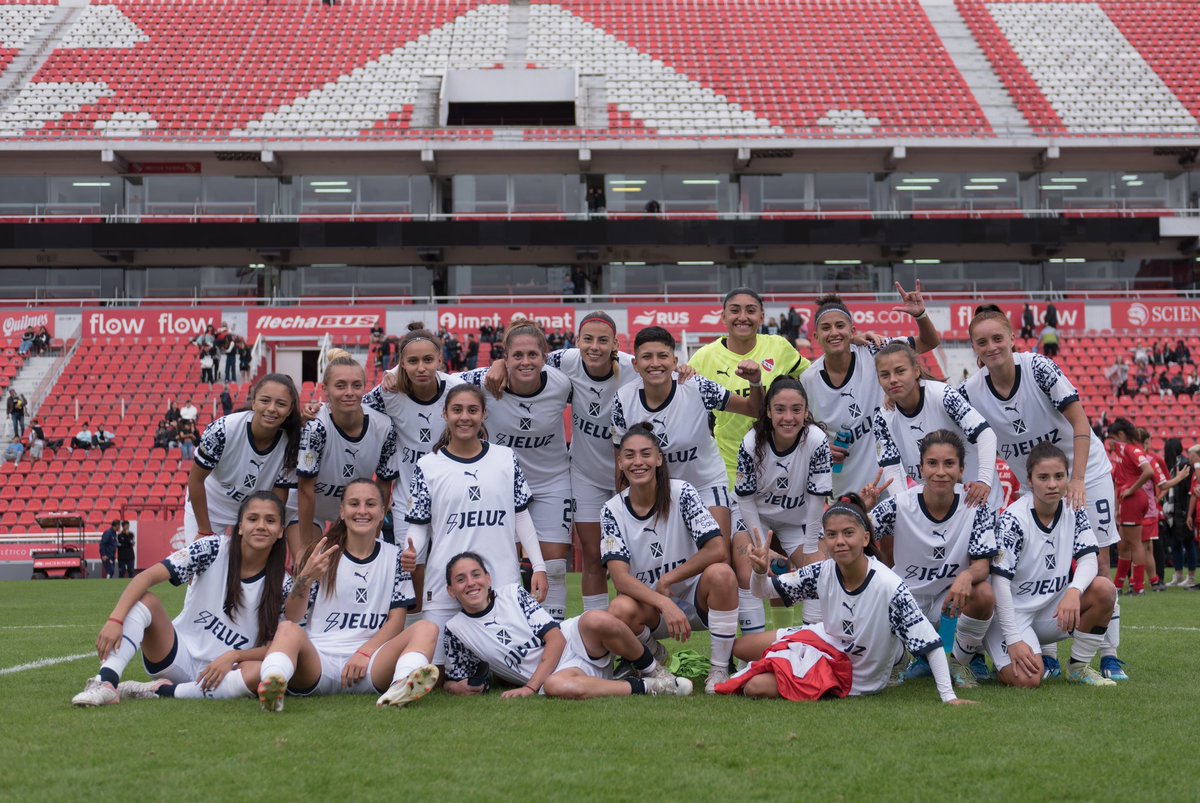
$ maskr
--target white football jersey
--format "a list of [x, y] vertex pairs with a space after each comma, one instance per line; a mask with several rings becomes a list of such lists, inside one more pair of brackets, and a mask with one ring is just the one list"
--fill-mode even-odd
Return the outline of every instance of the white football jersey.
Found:
[[640, 377], [619, 389], [614, 400], [612, 415], [612, 437], [614, 446], [618, 444], [631, 425], [645, 421], [650, 422], [672, 477], [686, 481], [699, 490], [726, 486], [728, 482], [724, 464], [709, 425], [709, 412], [724, 410], [731, 392], [711, 381], [697, 375], [684, 382], [673, 381], [672, 390], [663, 404], [651, 410], [646, 402], [643, 382]]
[[364, 405], [364, 429], [357, 438], [351, 438], [338, 428], [331, 415], [328, 405], [323, 405], [315, 418], [304, 425], [301, 434], [296, 474], [299, 478], [315, 478], [315, 516], [317, 520], [329, 522], [338, 519], [341, 499], [348, 483], [355, 479], [370, 479], [376, 476], [383, 481], [394, 481], [399, 475], [397, 464], [397, 431], [387, 415]]
[[[178, 637], [188, 645], [188, 650], [202, 666], [231, 650], [248, 650], [258, 646], [258, 611], [265, 580], [265, 572], [242, 580], [240, 605], [228, 617], [223, 610], [229, 566], [230, 538], [221, 534], [201, 538], [169, 555], [163, 562], [169, 573], [172, 585], [188, 585], [182, 610], [172, 622]], [[285, 586], [285, 593], [290, 587], [290, 580]]]
[[437, 372], [438, 388], [435, 396], [427, 402], [419, 401], [408, 394], [387, 392], [379, 385], [364, 397], [364, 405], [384, 413], [390, 418], [397, 432], [397, 477], [392, 486], [392, 509], [394, 522], [400, 522], [409, 508], [409, 487], [419, 459], [429, 453], [444, 431], [445, 423], [443, 412], [446, 391], [463, 382], [459, 377]]
[[645, 585], [653, 587], [663, 575], [690, 559], [708, 541], [721, 535], [719, 528], [694, 487], [682, 480], [671, 479], [671, 507], [663, 519], [652, 514], [643, 518], [634, 513], [628, 500], [628, 487], [606, 503], [601, 514], [601, 562], [622, 561], [628, 564], [632, 575]]
[[210, 523], [215, 527], [235, 524], [241, 502], [256, 491], [269, 491], [276, 487], [286, 487], [291, 479], [283, 473], [285, 455], [288, 447], [288, 436], [282, 429], [277, 433], [275, 441], [267, 451], [261, 452], [255, 447], [251, 432], [252, 411], [241, 411], [217, 419], [206, 428], [195, 451], [195, 463], [211, 472], [205, 479], [205, 486]]
[[557, 368], [570, 380], [573, 388], [572, 410], [572, 435], [569, 452], [572, 469], [577, 476], [591, 478], [601, 487], [612, 489], [615, 481], [615, 455], [612, 446], [612, 415], [613, 403], [618, 389], [638, 379], [631, 355], [620, 352], [612, 373], [602, 378], [591, 377], [586, 368], [579, 349], [571, 348], [552, 352], [547, 358], [547, 364]]
[[1033, 611], [1058, 602], [1068, 587], [1072, 561], [1090, 553], [1098, 553], [1098, 547], [1085, 509], [1075, 510], [1062, 499], [1053, 522], [1049, 527], [1043, 526], [1033, 509], [1034, 498], [1028, 494], [1021, 497], [1000, 514], [997, 528], [998, 554], [993, 558], [992, 573], [1010, 579], [1014, 611]]
[[753, 429], [747, 433], [739, 449], [735, 492], [739, 497], [754, 496], [759, 514], [764, 524], [772, 528], [806, 526], [808, 512], [807, 505], [822, 505], [831, 491], [831, 465], [829, 444], [825, 432], [815, 425], [809, 425], [790, 449], [782, 453], [776, 451], [773, 441], [769, 436], [765, 446], [761, 465], [755, 465], [757, 434]]
[[[840, 471], [832, 474], [833, 496], [859, 490], [870, 482], [878, 471], [878, 454], [872, 427], [874, 414], [884, 401], [883, 391], [876, 376], [874, 358], [878, 349], [871, 345], [851, 345], [850, 368], [842, 385], [834, 387], [825, 368], [825, 356], [820, 356], [799, 378], [807, 393], [814, 418], [824, 424], [832, 441], [838, 432], [849, 433], [848, 453]], [[905, 342], [915, 347], [913, 338], [901, 338]]]
[[956, 486], [956, 496], [948, 514], [940, 519], [934, 518], [926, 506], [922, 488], [918, 486], [899, 490], [872, 510], [871, 515], [877, 540], [890, 536], [894, 538], [893, 555], [894, 570], [903, 580], [913, 594], [923, 600], [935, 599], [948, 589], [959, 575], [966, 572], [972, 560], [993, 558], [997, 551], [995, 534], [996, 516], [986, 502], [974, 508], [967, 507], [963, 486]]
[[410, 489], [409, 522], [429, 524], [429, 534], [423, 595], [423, 609], [456, 610], [459, 604], [447, 593], [444, 569], [451, 558], [463, 551], [473, 551], [483, 557], [495, 586], [519, 582], [520, 574], [516, 543], [515, 515], [529, 505], [530, 490], [513, 450], [496, 444], [484, 443], [481, 454], [470, 460], [460, 460], [443, 449], [419, 459]]
[[495, 675], [514, 685], [524, 685], [530, 681], [542, 658], [546, 634], [560, 626], [518, 582], [493, 587], [493, 598], [486, 610], [473, 614], [461, 611], [446, 623], [443, 636], [446, 657], [445, 674], [447, 681], [458, 681], [473, 677], [485, 663]]
[[843, 651], [851, 661], [853, 672], [851, 695], [871, 694], [884, 690], [892, 669], [906, 648], [916, 657], [943, 646], [937, 631], [925, 617], [915, 599], [898, 575], [875, 558], [868, 557], [868, 572], [864, 583], [853, 592], [847, 592], [843, 586], [840, 571], [832, 559], [808, 565], [793, 572], [772, 578], [776, 592], [790, 606], [804, 600], [822, 600], [823, 622], [811, 628], [832, 646]]
[[[507, 389], [502, 399], [488, 398], [486, 425], [489, 442], [512, 449], [518, 459], [533, 495], [561, 489], [565, 482], [569, 488], [569, 466], [563, 417], [572, 397], [572, 383], [563, 373], [552, 367], [543, 369], [540, 389], [526, 397]], [[461, 373], [462, 381], [482, 386], [487, 368]]]
[[[969, 378], [960, 389], [974, 408], [989, 422], [997, 437], [997, 454], [1007, 462], [1022, 484], [1027, 483], [1027, 456], [1033, 446], [1042, 441], [1048, 441], [1059, 446], [1067, 456], [1069, 473], [1073, 459], [1073, 428], [1060, 410], [1079, 400], [1079, 393], [1054, 362], [1042, 355], [1020, 352], [1014, 354], [1016, 379], [1009, 397], [1003, 399], [994, 390], [986, 367]], [[1089, 485], [1109, 475], [1112, 469], [1102, 441], [1092, 432], [1085, 483]]]
[[[895, 465], [900, 466], [908, 478], [921, 485], [920, 466], [920, 442], [927, 434], [939, 430], [948, 430], [962, 435], [966, 452], [963, 476], [964, 484], [978, 481], [980, 477], [979, 450], [976, 442], [979, 435], [990, 426], [980, 413], [975, 410], [961, 393], [944, 383], [931, 380], [920, 380], [920, 398], [916, 409], [908, 413], [893, 405], [890, 409], [883, 405], [874, 414], [873, 433], [878, 445], [878, 466], [883, 467]], [[988, 484], [995, 488], [994, 465], [985, 474]]]
[[319, 652], [332, 655], [350, 655], [382, 628], [392, 610], [399, 608], [413, 608], [416, 602], [411, 576], [400, 567], [401, 548], [377, 539], [373, 553], [361, 561], [344, 551], [339, 558], [334, 592], [328, 595], [321, 590], [319, 580], [310, 587], [306, 625], [307, 635]]

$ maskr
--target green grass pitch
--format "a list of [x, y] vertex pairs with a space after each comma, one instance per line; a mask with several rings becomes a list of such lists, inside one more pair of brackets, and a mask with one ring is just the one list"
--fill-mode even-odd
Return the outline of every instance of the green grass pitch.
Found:
[[[13, 667], [88, 652], [122, 586], [120, 581], [0, 583], [0, 755], [0, 800], [127, 799], [172, 800], [324, 799], [669, 800], [1196, 800], [1198, 783], [1200, 594], [1176, 589], [1123, 602], [1123, 655], [1133, 680], [1116, 688], [1091, 689], [1054, 681], [1034, 693], [989, 686], [962, 694], [982, 704], [961, 709], [940, 705], [930, 679], [896, 688], [871, 698], [801, 704], [694, 696], [689, 699], [628, 698], [580, 703], [546, 700], [455, 699], [439, 692], [403, 710], [376, 711], [371, 697], [289, 699], [282, 715], [261, 714], [255, 701], [135, 701], [95, 710], [75, 710], [68, 702], [97, 667], [93, 656], [16, 672]], [[179, 610], [181, 590], [164, 591], [168, 610]], [[580, 610], [577, 576], [572, 576], [572, 611]], [[700, 633], [689, 646], [707, 652], [707, 637]], [[142, 678], [140, 659], [135, 659], [126, 677]]]

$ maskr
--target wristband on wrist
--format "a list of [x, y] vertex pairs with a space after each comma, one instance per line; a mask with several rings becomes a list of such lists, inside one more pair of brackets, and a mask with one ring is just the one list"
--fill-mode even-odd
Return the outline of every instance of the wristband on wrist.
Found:
[[914, 320], [922, 320], [920, 319], [928, 318], [927, 311], [923, 310], [919, 315], [914, 316]]
[[533, 687], [526, 683], [524, 687], [530, 689], [532, 692], [537, 693], [538, 689], [533, 688]]
[[109, 617], [107, 621], [115, 623], [119, 625], [119, 626], [123, 626], [124, 620], [113, 617]]
[[206, 537], [215, 535], [215, 533], [211, 531], [201, 531], [197, 533], [197, 537]]
[[364, 650], [360, 649], [356, 650], [356, 654], [358, 654], [362, 655], [369, 660], [371, 658], [371, 654], [364, 651]]
[[762, 383], [761, 381], [759, 382], [752, 382], [748, 383], [750, 388], [762, 388]]

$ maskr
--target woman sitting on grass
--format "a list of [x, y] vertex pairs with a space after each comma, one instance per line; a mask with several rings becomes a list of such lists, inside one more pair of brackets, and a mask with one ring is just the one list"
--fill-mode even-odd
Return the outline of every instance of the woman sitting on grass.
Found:
[[[518, 583], [494, 588], [481, 556], [467, 551], [452, 558], [446, 567], [446, 587], [463, 609], [445, 625], [446, 691], [463, 696], [487, 692], [490, 672], [519, 687], [503, 692], [503, 700], [536, 695], [578, 700], [643, 694], [686, 696], [693, 690], [689, 680], [672, 676], [622, 622], [605, 611], [594, 610], [558, 624]], [[632, 663], [638, 674], [623, 680], [613, 680], [612, 663], [614, 654]]]
[[[808, 665], [772, 660], [772, 655], [788, 646], [779, 644], [800, 631], [811, 634], [849, 660], [853, 674], [848, 690], [840, 686], [838, 696], [874, 694], [885, 689], [893, 667], [900, 661], [906, 649], [915, 656], [927, 655], [942, 702], [956, 705], [973, 702], [956, 698], [948, 665], [938, 634], [900, 578], [875, 557], [873, 534], [866, 509], [857, 493], [840, 497], [823, 515], [823, 539], [830, 558], [779, 576], [770, 576], [770, 535], [765, 540], [752, 531], [751, 561], [753, 569], [751, 587], [758, 598], [780, 598], [789, 606], [806, 599], [821, 599], [824, 622], [802, 628], [745, 636], [736, 642], [735, 655], [753, 663], [717, 690], [722, 693], [743, 693], [748, 697], [778, 698], [805, 679], [794, 667]], [[820, 644], [808, 641], [826, 655], [830, 654]]]
[[[370, 479], [355, 479], [345, 487], [339, 518], [324, 537], [310, 548], [286, 602], [290, 621], [281, 623], [262, 663], [258, 697], [264, 711], [282, 712], [285, 692], [298, 696], [382, 692], [376, 706], [402, 706], [427, 694], [437, 682], [438, 670], [430, 664], [438, 631], [435, 625], [421, 621], [405, 629], [406, 610], [415, 604], [411, 578], [401, 567], [399, 547], [379, 540], [387, 502], [381, 489]], [[309, 626], [306, 631], [295, 624], [306, 613]]]
[[[262, 491], [251, 494], [239, 507], [233, 536], [211, 535], [199, 539], [134, 577], [125, 589], [96, 640], [101, 669], [71, 701], [76, 707], [91, 707], [117, 703], [124, 699], [162, 696], [231, 698], [252, 696], [250, 690], [257, 681], [257, 667], [276, 632], [285, 592], [284, 504], [274, 493]], [[172, 621], [159, 599], [148, 590], [168, 580], [174, 585], [189, 584], [182, 612]], [[119, 682], [120, 676], [140, 648], [146, 671], [156, 680]]]

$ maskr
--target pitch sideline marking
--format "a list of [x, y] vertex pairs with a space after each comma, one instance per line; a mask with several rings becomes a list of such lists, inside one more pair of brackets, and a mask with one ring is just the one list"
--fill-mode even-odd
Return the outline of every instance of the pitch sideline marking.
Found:
[[1200, 627], [1176, 626], [1140, 626], [1133, 625], [1126, 626], [1122, 629], [1135, 630], [1159, 631], [1180, 632], [1200, 632]]
[[89, 624], [45, 624], [43, 625], [28, 625], [0, 626], [0, 630], [29, 630], [52, 629], [75, 629], [93, 627]]
[[96, 652], [92, 652], [44, 659], [28, 663], [0, 669], [0, 676], [4, 676], [21, 672], [75, 661], [94, 656]]

